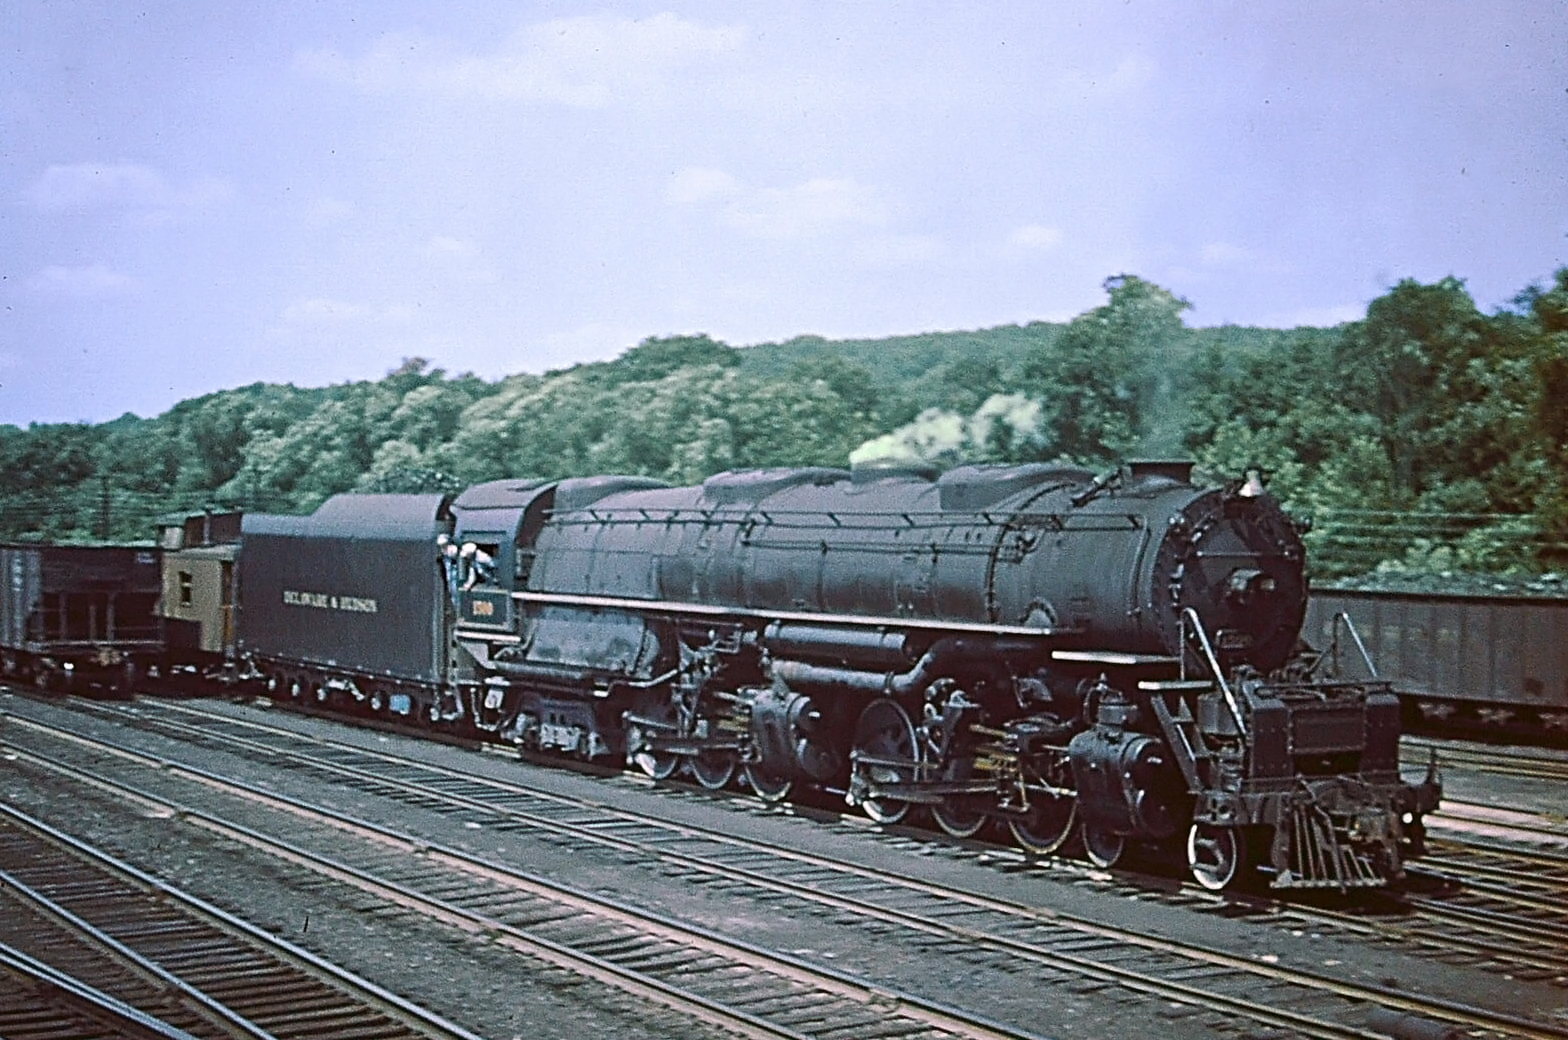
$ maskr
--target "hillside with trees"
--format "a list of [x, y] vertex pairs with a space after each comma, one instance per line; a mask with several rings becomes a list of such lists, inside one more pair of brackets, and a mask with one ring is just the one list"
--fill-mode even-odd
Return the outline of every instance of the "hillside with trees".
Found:
[[687, 483], [732, 467], [823, 465], [890, 457], [938, 462], [1067, 460], [1103, 470], [1131, 457], [1193, 457], [1204, 480], [1226, 480], [1259, 466], [1291, 512], [1314, 522], [1310, 539], [1319, 576], [1368, 572], [1541, 572], [1568, 561], [1568, 268], [1493, 314], [1480, 312], [1461, 280], [1402, 281], [1370, 304], [1364, 319], [1327, 329], [1186, 328], [1186, 300], [1133, 275], [1106, 280], [1106, 303], [1070, 321], [871, 340], [831, 341], [815, 337], [737, 348], [701, 335], [648, 339], [611, 361], [489, 381], [409, 359], [382, 379], [317, 388], [257, 384], [186, 400], [153, 419], [127, 415], [108, 423], [0, 426], [0, 540], [144, 540], [161, 514], [210, 508], [304, 513], [341, 491], [446, 491], [500, 476], [560, 477], [616, 471]]

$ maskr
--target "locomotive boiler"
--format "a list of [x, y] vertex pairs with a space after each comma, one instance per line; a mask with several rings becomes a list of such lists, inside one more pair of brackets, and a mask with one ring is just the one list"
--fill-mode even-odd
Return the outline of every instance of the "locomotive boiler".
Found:
[[[1093, 863], [1110, 866], [1134, 843], [1182, 853], [1199, 883], [1221, 889], [1256, 863], [1277, 887], [1378, 885], [1398, 876], [1405, 858], [1420, 853], [1423, 815], [1438, 803], [1436, 777], [1409, 784], [1398, 773], [1399, 703], [1386, 682], [1329, 672], [1341, 653], [1315, 653], [1298, 641], [1306, 602], [1303, 549], [1295, 527], [1254, 477], [1220, 489], [1193, 486], [1188, 464], [1143, 462], [1101, 477], [1063, 466], [962, 466], [941, 474], [913, 467], [763, 470], [720, 474], [692, 488], [632, 477], [494, 482], [469, 489], [451, 503], [449, 572], [451, 653], [443, 678], [428, 680], [415, 705], [432, 718], [457, 719], [524, 747], [634, 763], [656, 778], [685, 768], [700, 784], [719, 789], [740, 775], [762, 798], [785, 798], [797, 784], [835, 791], [882, 823], [921, 809], [948, 833], [966, 837], [997, 821], [1027, 850], [1048, 854], [1080, 840]], [[434, 507], [425, 510], [426, 537], [441, 526]]]

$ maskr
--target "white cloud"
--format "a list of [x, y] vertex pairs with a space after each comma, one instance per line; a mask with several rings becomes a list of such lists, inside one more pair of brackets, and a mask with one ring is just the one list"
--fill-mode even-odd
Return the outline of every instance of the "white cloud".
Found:
[[738, 51], [745, 33], [737, 27], [710, 27], [665, 13], [643, 19], [590, 16], [559, 19], [520, 28], [490, 54], [462, 54], [445, 40], [410, 32], [384, 35], [362, 57], [352, 58], [331, 50], [306, 51], [297, 56], [297, 66], [304, 72], [370, 92], [416, 92], [448, 97], [552, 103], [576, 107], [601, 107], [630, 97], [647, 95], [671, 71]]
[[328, 298], [314, 298], [293, 302], [282, 311], [281, 318], [285, 324], [296, 326], [321, 326], [371, 323], [380, 324], [407, 324], [414, 319], [414, 309], [406, 305], [379, 307]]
[[119, 295], [135, 289], [138, 284], [134, 278], [114, 271], [101, 264], [73, 267], [53, 265], [44, 268], [28, 280], [28, 287], [36, 292], [81, 298]]
[[422, 255], [430, 263], [426, 273], [445, 280], [451, 284], [464, 284], [475, 285], [496, 283], [499, 279], [497, 272], [487, 264], [478, 245], [473, 241], [445, 235], [436, 235], [426, 241]]
[[1232, 267], [1250, 263], [1253, 259], [1252, 251], [1224, 242], [1215, 242], [1204, 245], [1200, 250], [1199, 257], [1203, 264], [1207, 266]]
[[877, 237], [863, 245], [859, 254], [869, 262], [880, 266], [893, 267], [918, 265], [936, 259], [943, 253], [942, 241], [934, 235], [886, 235]]
[[690, 207], [713, 205], [723, 223], [752, 237], [777, 240], [815, 237], [847, 226], [878, 226], [886, 221], [886, 210], [873, 192], [850, 178], [815, 178], [789, 188], [755, 188], [745, 185], [721, 170], [690, 168], [678, 172], [666, 196], [674, 204]]
[[1032, 250], [1046, 250], [1058, 244], [1063, 237], [1060, 229], [1037, 224], [1029, 224], [1016, 229], [1009, 237], [1009, 242], [1013, 245]]
[[1120, 92], [1137, 91], [1152, 82], [1157, 71], [1156, 65], [1146, 57], [1139, 55], [1129, 55], [1119, 60], [1107, 84], [1115, 91]]
[[1132, 54], [1122, 57], [1109, 67], [1106, 62], [1094, 58], [1084, 65], [1072, 63], [1066, 64], [1059, 78], [1059, 94], [1064, 98], [1074, 96], [1087, 100], [1120, 101], [1140, 96], [1154, 81], [1159, 71], [1155, 63], [1145, 56]]
[[767, 188], [752, 193], [726, 214], [726, 222], [748, 233], [765, 238], [797, 238], [814, 236], [845, 225], [876, 225], [884, 220], [883, 209], [870, 191], [850, 179], [815, 178], [797, 186], [783, 189]]
[[741, 188], [735, 178], [721, 170], [691, 167], [676, 172], [666, 192], [667, 200], [678, 205], [693, 205], [718, 198], [729, 198], [738, 194]]
[[330, 196], [323, 196], [311, 202], [305, 211], [304, 219], [307, 226], [316, 228], [329, 227], [343, 222], [353, 215], [355, 208], [353, 204]]
[[24, 199], [37, 209], [47, 212], [80, 212], [95, 209], [108, 209], [133, 213], [145, 220], [165, 220], [180, 214], [208, 209], [227, 200], [232, 194], [232, 186], [217, 178], [197, 178], [182, 184], [173, 184], [159, 171], [143, 165], [88, 162], [79, 164], [50, 166], [24, 190]]
[[427, 244], [426, 249], [428, 254], [435, 257], [472, 259], [476, 252], [475, 246], [470, 242], [452, 237], [439, 235], [431, 238]]

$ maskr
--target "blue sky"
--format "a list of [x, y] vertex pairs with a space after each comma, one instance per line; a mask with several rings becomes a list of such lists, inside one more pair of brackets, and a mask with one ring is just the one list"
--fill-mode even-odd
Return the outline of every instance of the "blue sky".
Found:
[[1568, 263], [1568, 4], [1548, 2], [1266, 3], [724, 3], [276, 2], [264, 5], [7, 0], [0, 16], [0, 422], [104, 420], [128, 411], [153, 416], [183, 398], [259, 380], [315, 385], [380, 376], [411, 355], [488, 377], [611, 357], [647, 336], [701, 331], [738, 346], [808, 334], [863, 337], [1068, 318], [1101, 303], [1106, 276], [1137, 273], [1191, 300], [1190, 324], [1324, 325], [1353, 318], [1399, 278], [1461, 277], [1488, 310]]

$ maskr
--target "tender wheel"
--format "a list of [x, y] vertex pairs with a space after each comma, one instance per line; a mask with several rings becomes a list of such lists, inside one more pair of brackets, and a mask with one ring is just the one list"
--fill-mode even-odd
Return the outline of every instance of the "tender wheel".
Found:
[[1188, 866], [1195, 881], [1202, 887], [1211, 891], [1220, 891], [1231, 885], [1246, 867], [1246, 841], [1234, 828], [1194, 822], [1189, 831], [1186, 844]]
[[1075, 798], [1032, 793], [1029, 813], [1009, 820], [1009, 828], [1017, 844], [1028, 852], [1038, 855], [1050, 855], [1059, 851], [1072, 836], [1077, 820], [1077, 803]]
[[778, 777], [762, 771], [758, 765], [748, 764], [744, 767], [747, 782], [762, 800], [775, 803], [784, 801], [792, 791], [793, 783], [792, 779]]
[[[914, 727], [907, 713], [896, 701], [882, 698], [872, 701], [862, 712], [856, 726], [854, 745], [856, 754], [867, 759], [854, 767], [873, 783], [912, 782], [916, 777], [919, 747]], [[867, 816], [881, 824], [897, 823], [907, 815], [911, 805], [907, 801], [885, 798], [865, 798], [859, 803]]]
[[690, 764], [692, 775], [703, 788], [716, 791], [725, 788], [735, 776], [737, 761], [733, 751], [705, 751], [691, 757]]
[[1105, 869], [1113, 867], [1120, 859], [1125, 849], [1125, 836], [1098, 826], [1086, 825], [1084, 829], [1085, 854], [1092, 865]]

